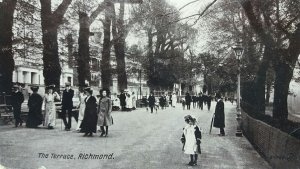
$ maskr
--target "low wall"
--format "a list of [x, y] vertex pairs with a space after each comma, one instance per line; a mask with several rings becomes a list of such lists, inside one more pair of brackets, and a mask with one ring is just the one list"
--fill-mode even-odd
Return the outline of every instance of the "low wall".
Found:
[[273, 168], [278, 169], [288, 168], [289, 169], [300, 169], [300, 140], [297, 139], [265, 123], [255, 119], [250, 116], [244, 112], [242, 112], [242, 121], [243, 133], [248, 139], [258, 150], [265, 158], [270, 164]]

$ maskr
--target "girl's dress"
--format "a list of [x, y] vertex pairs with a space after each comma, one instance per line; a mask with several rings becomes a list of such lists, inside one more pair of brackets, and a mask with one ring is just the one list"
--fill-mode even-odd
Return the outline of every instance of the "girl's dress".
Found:
[[199, 140], [198, 142], [200, 143], [201, 135], [201, 133], [197, 125], [188, 125], [184, 128], [184, 131], [183, 135], [185, 139], [184, 152], [186, 154], [194, 154], [201, 153], [200, 150], [200, 144], [198, 144], [197, 143], [197, 139]]

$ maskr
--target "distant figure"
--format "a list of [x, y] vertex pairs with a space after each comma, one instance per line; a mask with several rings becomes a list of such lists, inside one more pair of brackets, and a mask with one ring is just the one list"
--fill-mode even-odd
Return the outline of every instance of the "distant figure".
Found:
[[119, 98], [120, 100], [120, 102], [121, 110], [124, 111], [126, 110], [126, 95], [124, 91], [125, 90], [122, 90]]
[[82, 136], [93, 136], [93, 133], [96, 133], [97, 123], [97, 102], [95, 97], [93, 96], [92, 95], [93, 92], [90, 87], [84, 88], [86, 96], [85, 101], [85, 106], [84, 117], [80, 127], [81, 128], [81, 132], [82, 132], [86, 133]]
[[173, 93], [171, 99], [172, 99], [172, 103], [171, 101], [172, 104], [172, 107], [175, 107], [177, 102], [177, 97], [175, 93]]
[[192, 96], [193, 108], [196, 108], [197, 102], [197, 96], [194, 95]]
[[85, 105], [85, 101], [86, 95], [82, 86], [81, 88], [80, 86], [79, 93], [80, 91], [79, 96], [79, 102], [80, 102], [77, 108], [79, 109], [78, 117], [78, 121], [76, 130], [78, 131], [82, 130], [80, 128], [80, 126], [84, 117]]
[[202, 111], [203, 109], [203, 105], [204, 99], [202, 93], [199, 93], [198, 97], [198, 101], [199, 107]]
[[186, 93], [185, 100], [187, 106], [187, 110], [190, 110], [190, 106], [192, 101], [192, 99], [189, 93]]
[[[110, 98], [109, 97], [109, 91], [104, 89], [103, 89], [101, 90], [100, 91], [100, 95], [98, 111], [98, 122], [97, 122], [101, 129], [101, 133], [100, 137], [105, 136], [105, 138], [108, 134], [108, 127], [112, 125], [113, 124], [113, 120], [111, 115], [112, 109], [112, 102]], [[104, 129], [105, 126], [105, 131]]]
[[31, 89], [33, 93], [30, 96], [28, 102], [28, 106], [29, 110], [28, 117], [26, 124], [26, 127], [31, 128], [35, 128], [42, 124], [43, 119], [42, 110], [43, 100], [42, 96], [37, 93], [39, 89], [39, 87], [37, 86], [31, 86]]
[[165, 107], [165, 101], [166, 103], [165, 98], [162, 94], [159, 99], [159, 104], [161, 107], [161, 109], [164, 109]]
[[55, 99], [61, 100], [60, 99], [60, 97], [58, 93], [56, 92], [54, 92], [55, 85], [50, 85], [46, 87], [46, 91], [47, 91], [44, 97], [45, 107], [45, 120], [44, 125], [49, 129], [53, 129], [56, 124], [55, 122], [56, 120], [56, 112]]
[[185, 98], [182, 98], [181, 101], [183, 109], [184, 111], [185, 109], [186, 103]]
[[151, 112], [152, 113], [153, 113], [153, 109], [155, 105], [155, 98], [152, 92], [151, 92], [149, 97], [148, 98], [148, 102]]
[[132, 109], [135, 110], [136, 108], [136, 96], [134, 92], [133, 91], [131, 97], [132, 95]]
[[[74, 116], [75, 119], [78, 123], [78, 117], [73, 115], [72, 109], [73, 109], [73, 101], [72, 101], [74, 94], [74, 90], [71, 89], [70, 83], [66, 83], [65, 88], [62, 95], [62, 110], [61, 114], [63, 122], [64, 122], [65, 128], [66, 131], [70, 131], [71, 128], [72, 116]], [[66, 113], [68, 113], [68, 122], [66, 119]]]
[[132, 109], [133, 104], [132, 101], [132, 97], [127, 91], [126, 93], [126, 111], [131, 111]]
[[220, 128], [220, 132], [219, 136], [225, 136], [225, 130], [224, 132], [225, 123], [224, 106], [224, 102], [222, 100], [220, 93], [218, 93], [216, 94], [217, 102], [215, 110], [214, 122], [213, 126], [217, 128]]
[[207, 100], [207, 105], [209, 112], [210, 110], [212, 98], [211, 95], [208, 95], [206, 99], [207, 99], [206, 102]]
[[20, 90], [19, 91], [20, 86], [16, 85], [14, 85], [13, 88], [14, 91], [12, 92], [11, 101], [12, 99], [11, 104], [13, 108], [13, 112], [15, 121], [15, 127], [22, 126], [23, 120], [22, 122], [21, 115], [21, 106], [24, 101], [24, 96]]

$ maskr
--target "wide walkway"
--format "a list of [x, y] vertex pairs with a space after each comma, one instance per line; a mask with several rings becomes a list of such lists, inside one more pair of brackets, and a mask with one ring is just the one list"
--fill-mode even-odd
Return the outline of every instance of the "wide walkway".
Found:
[[[109, 136], [106, 138], [100, 138], [98, 133], [93, 137], [82, 137], [83, 133], [77, 133], [73, 131], [65, 131], [61, 130], [61, 120], [58, 118], [56, 128], [52, 130], [43, 129], [13, 128], [13, 126], [0, 126], [0, 164], [7, 168], [24, 169], [36, 169], [42, 166], [48, 169], [64, 169], [68, 168], [77, 169], [100, 169], [104, 168], [111, 169], [177, 169], [192, 168], [215, 169], [267, 169], [271, 168], [268, 164], [253, 148], [245, 137], [235, 137], [236, 124], [235, 115], [235, 105], [231, 105], [229, 102], [225, 103], [226, 120], [225, 137], [218, 137], [219, 130], [214, 128], [211, 135], [209, 129], [211, 119], [216, 102], [212, 102], [211, 112], [206, 109], [202, 111], [198, 109], [185, 110], [179, 105], [175, 108], [170, 107], [165, 110], [158, 110], [157, 114], [151, 114], [143, 108], [130, 112], [113, 112], [114, 125], [110, 127]], [[182, 145], [180, 141], [182, 130], [185, 125], [183, 117], [188, 114], [197, 117], [199, 126], [201, 127], [203, 135], [202, 144], [202, 153], [198, 160], [198, 166], [187, 166], [190, 157], [182, 152]], [[105, 159], [92, 159], [89, 155], [96, 155], [100, 158], [105, 156]], [[64, 158], [73, 157], [70, 159], [64, 159]], [[75, 127], [75, 123], [73, 123], [73, 128]]]

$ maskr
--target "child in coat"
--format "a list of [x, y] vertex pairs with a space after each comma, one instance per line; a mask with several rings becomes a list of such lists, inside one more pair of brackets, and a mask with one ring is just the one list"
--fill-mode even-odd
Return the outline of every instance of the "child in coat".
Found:
[[196, 119], [189, 115], [185, 116], [185, 121], [187, 124], [187, 126], [182, 130], [184, 130], [182, 136], [181, 141], [183, 144], [183, 150], [185, 154], [189, 154], [191, 159], [188, 165], [192, 166], [197, 165], [197, 162], [198, 154], [201, 154], [200, 144], [201, 142], [200, 140], [202, 136], [201, 137], [201, 132], [199, 128], [196, 124]]

